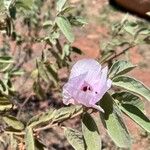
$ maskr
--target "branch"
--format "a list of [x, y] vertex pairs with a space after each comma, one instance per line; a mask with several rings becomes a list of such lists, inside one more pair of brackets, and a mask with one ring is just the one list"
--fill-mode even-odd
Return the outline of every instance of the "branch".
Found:
[[17, 118], [19, 118], [22, 110], [25, 105], [33, 94], [32, 92], [31, 92], [28, 97], [24, 100], [23, 104], [21, 105], [17, 114]]
[[114, 59], [120, 56], [132, 48], [136, 46], [134, 45], [130, 45], [129, 47], [121, 51], [120, 53], [116, 54], [108, 59], [107, 61], [106, 59], [106, 62], [110, 62], [109, 61]]

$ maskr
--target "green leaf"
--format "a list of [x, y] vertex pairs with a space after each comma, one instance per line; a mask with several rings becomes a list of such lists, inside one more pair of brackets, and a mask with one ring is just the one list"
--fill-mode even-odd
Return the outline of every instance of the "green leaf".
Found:
[[49, 83], [49, 78], [47, 74], [46, 69], [43, 63], [44, 62], [42, 62], [38, 60], [37, 59], [36, 63], [38, 71], [38, 73], [43, 80], [48, 83]]
[[35, 81], [33, 84], [33, 89], [36, 95], [39, 100], [45, 99], [45, 95], [46, 97], [45, 93], [46, 94], [44, 90], [39, 82]]
[[56, 19], [56, 22], [58, 26], [67, 39], [68, 41], [72, 43], [74, 40], [74, 34], [73, 34], [71, 25], [67, 18], [60, 16], [59, 15]]
[[57, 0], [56, 6], [56, 10], [59, 12], [61, 12], [67, 1], [68, 0]]
[[87, 20], [84, 18], [79, 16], [75, 16], [77, 17], [74, 17], [70, 19], [70, 23], [75, 26], [82, 26], [86, 24], [87, 24]]
[[53, 121], [54, 123], [57, 122], [58, 123], [63, 121], [69, 118], [71, 118], [80, 114], [83, 112], [82, 106], [71, 106], [69, 107], [65, 107], [61, 108], [56, 111], [55, 112]]
[[101, 116], [102, 121], [108, 133], [111, 138], [115, 143], [118, 147], [127, 148], [129, 148], [131, 145], [131, 141], [130, 136], [124, 122], [122, 118], [121, 111], [115, 106], [114, 106], [112, 97], [107, 93], [106, 93], [100, 102], [101, 107], [103, 108], [105, 112], [104, 114], [100, 114]]
[[112, 65], [112, 67], [110, 69], [109, 73], [109, 77], [112, 78], [117, 77], [115, 76], [126, 74], [127, 73], [136, 67], [136, 66], [127, 61], [121, 60], [117, 61]]
[[22, 7], [23, 8], [27, 10], [28, 10], [32, 9], [34, 2], [34, 0], [16, 0], [16, 2], [15, 6], [18, 8]]
[[14, 116], [4, 116], [3, 119], [8, 126], [11, 127], [16, 130], [20, 130], [20, 131], [24, 129], [24, 125], [21, 121], [17, 120]]
[[27, 127], [26, 129], [25, 136], [25, 142], [26, 150], [35, 150], [34, 140], [33, 131], [31, 127]]
[[70, 6], [68, 7], [67, 5], [66, 8], [65, 6], [59, 14], [60, 16], [60, 13], [63, 17], [65, 15], [63, 14], [69, 13], [75, 9], [75, 7], [74, 6]]
[[13, 0], [4, 0], [4, 4], [7, 9], [9, 9], [10, 5], [12, 1]]
[[5, 97], [0, 95], [0, 112], [3, 111], [7, 111], [11, 109], [12, 109], [13, 106], [8, 99], [8, 98]]
[[0, 13], [3, 13], [5, 10], [4, 0], [0, 0]]
[[113, 98], [118, 100], [120, 103], [121, 104], [127, 104], [135, 106], [140, 110], [143, 112], [144, 112], [144, 104], [142, 100], [137, 96], [131, 93], [127, 92], [119, 92], [112, 95]]
[[54, 116], [55, 110], [54, 109], [50, 109], [50, 110], [41, 114], [37, 115], [33, 117], [28, 121], [27, 125], [33, 127], [31, 128], [38, 126], [38, 125], [42, 125], [52, 121], [52, 120]]
[[82, 130], [86, 145], [86, 150], [100, 150], [101, 148], [101, 140], [98, 128], [94, 120], [90, 114], [86, 113], [82, 116]]
[[14, 92], [14, 87], [13, 87], [8, 73], [5, 73], [3, 79], [4, 80], [0, 80], [0, 92], [5, 95], [7, 95], [11, 92]]
[[40, 76], [45, 82], [49, 83], [51, 80], [53, 82], [56, 87], [58, 83], [58, 75], [57, 74], [51, 65], [48, 63], [47, 62], [45, 63], [41, 61], [37, 61], [37, 64], [38, 72]]
[[120, 101], [121, 101], [121, 105], [119, 105], [120, 109], [134, 121], [138, 124], [144, 129], [148, 132], [150, 132], [150, 120], [145, 116], [144, 111], [144, 107], [141, 99], [136, 96], [130, 93], [126, 92], [122, 92], [120, 93], [116, 93], [112, 96], [116, 99]]
[[150, 121], [146, 115], [145, 117], [145, 114], [135, 106], [133, 105], [126, 104], [122, 104], [120, 107], [122, 111], [126, 114], [134, 121], [138, 124], [144, 129], [148, 132], [150, 133]]
[[12, 77], [16, 76], [20, 76], [24, 74], [26, 72], [24, 70], [19, 68], [20, 69], [16, 68], [18, 69], [14, 68], [12, 68], [9, 73], [10, 76]]
[[54, 23], [50, 20], [46, 21], [45, 21], [42, 26], [45, 28], [51, 27], [53, 24]]
[[63, 48], [63, 49], [61, 57], [62, 61], [65, 57], [65, 56], [69, 56], [70, 52], [70, 45], [66, 44], [65, 44]]
[[3, 72], [7, 70], [14, 61], [13, 62], [12, 57], [6, 56], [1, 56], [0, 59], [0, 72]]
[[71, 118], [77, 115], [82, 113], [82, 111], [83, 111], [81, 106], [71, 106], [69, 107], [64, 107], [57, 110], [51, 109], [50, 110], [39, 115], [37, 115], [31, 118], [27, 124], [29, 126], [36, 127], [34, 126], [42, 125], [48, 123], [58, 123], [63, 121], [69, 118]]
[[143, 97], [149, 101], [150, 101], [150, 89], [144, 85], [144, 84], [137, 80], [136, 80], [133, 78], [126, 76], [119, 76], [113, 79], [113, 83], [111, 83], [115, 86], [117, 86], [125, 89], [139, 95]]
[[68, 141], [72, 146], [75, 150], [85, 150], [85, 146], [83, 138], [83, 136], [79, 131], [69, 128], [64, 128], [64, 133]]
[[75, 18], [77, 22], [83, 25], [86, 24], [88, 24], [87, 20], [84, 18], [80, 16], [78, 16]]
[[58, 80], [58, 75], [54, 68], [53, 67], [53, 66], [48, 63], [46, 63], [44, 64], [47, 70], [47, 74], [48, 74], [50, 81], [51, 79], [56, 87], [58, 83], [59, 78]]
[[124, 27], [124, 30], [130, 34], [133, 35], [135, 35], [136, 31], [137, 27], [138, 29], [138, 24], [135, 22], [130, 22], [128, 21]]

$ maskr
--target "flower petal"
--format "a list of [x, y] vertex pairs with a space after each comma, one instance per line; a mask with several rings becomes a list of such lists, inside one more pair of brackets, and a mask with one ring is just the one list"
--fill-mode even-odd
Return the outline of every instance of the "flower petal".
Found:
[[78, 103], [74, 100], [76, 99], [72, 99], [74, 93], [79, 89], [80, 89], [80, 88], [84, 81], [85, 76], [86, 78], [87, 73], [83, 74], [82, 74], [73, 78], [69, 79], [69, 80], [63, 87], [63, 93], [62, 91], [63, 97], [63, 103], [67, 105], [70, 103], [74, 104]]
[[107, 78], [108, 68], [109, 67], [106, 67], [101, 70], [101, 65], [96, 61], [92, 59], [81, 59], [83, 60], [79, 60], [72, 68], [69, 80], [68, 81], [64, 86], [63, 89], [63, 103], [67, 105], [71, 103], [74, 104], [81, 104], [87, 107], [92, 107], [100, 111], [104, 112], [104, 110], [99, 106], [95, 104], [103, 97], [103, 96], [111, 86], [112, 82], [111, 80]]
[[93, 90], [97, 91], [98, 95], [97, 93], [97, 97], [98, 98], [94, 99], [95, 100], [94, 103], [97, 103], [103, 96], [107, 91], [109, 89], [110, 89], [112, 82], [110, 79], [107, 79], [108, 68], [106, 65], [106, 67], [102, 69], [101, 77], [100, 77], [99, 81], [95, 84], [94, 88], [96, 88]]
[[94, 105], [90, 106], [104, 113], [104, 111], [100, 106], [96, 105]]
[[95, 81], [95, 77], [98, 76], [96, 77], [100, 76], [101, 70], [101, 66], [96, 60], [92, 59], [84, 59], [77, 61], [72, 68], [70, 76], [69, 80], [70, 79], [80, 75], [81, 74], [87, 73], [87, 75], [85, 81], [86, 81], [89, 82], [87, 81], [91, 82]]

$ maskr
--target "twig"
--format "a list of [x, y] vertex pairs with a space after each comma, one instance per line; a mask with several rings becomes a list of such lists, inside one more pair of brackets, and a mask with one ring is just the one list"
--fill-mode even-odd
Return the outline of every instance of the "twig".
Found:
[[41, 131], [46, 130], [53, 127], [57, 125], [60, 125], [65, 121], [69, 119], [71, 119], [81, 114], [83, 112], [81, 111], [78, 112], [74, 114], [68, 118], [66, 118], [60, 122], [55, 122], [55, 121], [50, 123], [50, 124], [47, 125], [43, 127], [40, 127], [36, 129], [34, 129], [34, 132], [38, 132]]
[[25, 105], [28, 101], [29, 99], [33, 94], [32, 92], [31, 92], [28, 97], [24, 100], [23, 104], [21, 105], [20, 106], [19, 110], [17, 114], [17, 120], [19, 118], [22, 110]]
[[40, 127], [36, 129], [34, 129], [34, 132], [39, 132], [45, 130], [46, 130], [55, 126], [59, 124], [55, 123], [57, 124], [51, 124], [51, 123], [43, 127]]
[[132, 48], [136, 46], [134, 45], [130, 45], [129, 47], [123, 50], [119, 53], [114, 55], [115, 56], [110, 57], [108, 60], [104, 61], [107, 62], [116, 58], [120, 56]]
[[24, 135], [25, 135], [25, 132], [16, 132], [4, 131], [5, 133], [10, 134], [12, 133], [16, 135], [21, 135], [19, 136]]

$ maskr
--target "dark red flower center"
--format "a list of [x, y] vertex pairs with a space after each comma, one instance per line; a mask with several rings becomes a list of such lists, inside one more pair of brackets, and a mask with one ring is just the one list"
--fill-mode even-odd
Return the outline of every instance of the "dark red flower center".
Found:
[[92, 91], [90, 87], [91, 86], [84, 86], [82, 89], [85, 93], [87, 90]]

